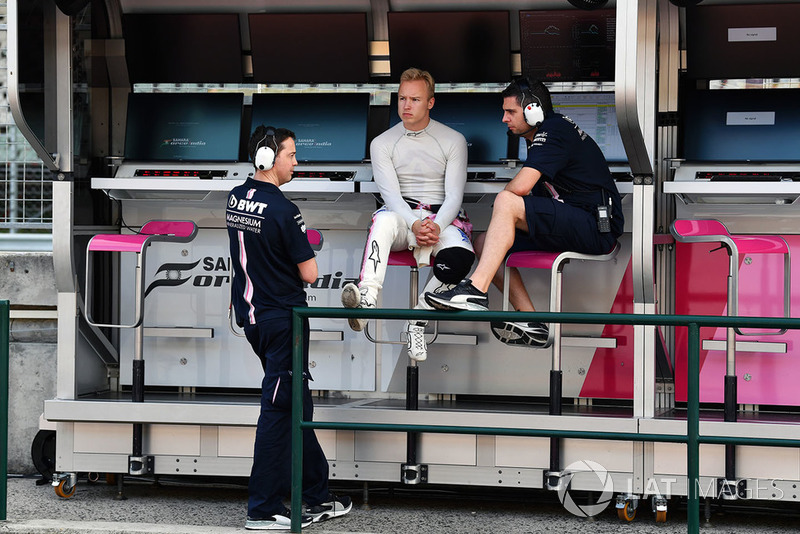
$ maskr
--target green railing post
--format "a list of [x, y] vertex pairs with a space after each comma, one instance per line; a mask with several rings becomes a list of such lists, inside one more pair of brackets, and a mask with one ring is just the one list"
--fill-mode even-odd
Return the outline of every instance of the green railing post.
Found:
[[293, 339], [292, 380], [292, 412], [291, 416], [292, 426], [292, 457], [291, 508], [291, 533], [301, 533], [302, 501], [303, 440], [302, 430], [303, 400], [303, 386], [302, 382], [303, 364], [303, 318], [294, 310], [292, 317]]
[[699, 360], [699, 326], [696, 322], [688, 324], [687, 385], [687, 495], [688, 499], [687, 506], [687, 525], [689, 534], [699, 534], [699, 411], [699, 375], [700, 371]]
[[9, 325], [9, 300], [0, 300], [0, 307], [0, 521], [5, 521], [7, 517], [7, 481], [9, 402], [9, 362], [10, 358]]

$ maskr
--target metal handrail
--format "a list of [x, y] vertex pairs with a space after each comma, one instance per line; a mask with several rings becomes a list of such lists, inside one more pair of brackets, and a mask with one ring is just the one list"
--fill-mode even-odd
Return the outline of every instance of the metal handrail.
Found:
[[9, 300], [0, 300], [0, 521], [5, 521], [7, 516], [7, 498], [8, 444], [9, 402], [9, 362], [10, 344], [9, 329], [10, 309]]
[[[302, 505], [302, 428], [384, 431], [501, 435], [563, 437], [652, 442], [674, 442], [687, 444], [687, 476], [688, 482], [687, 529], [690, 534], [699, 534], [699, 443], [727, 443], [753, 445], [800, 447], [800, 440], [773, 438], [754, 438], [727, 436], [699, 436], [699, 352], [700, 348], [699, 335], [701, 327], [787, 328], [800, 330], [800, 318], [748, 317], [731, 317], [678, 315], [542, 312], [475, 311], [450, 312], [401, 309], [369, 309], [315, 308], [293, 308], [292, 461], [291, 510], [300, 510]], [[671, 326], [688, 326], [687, 389], [687, 436], [617, 432], [452, 426], [428, 425], [302, 421], [303, 319], [312, 317], [323, 318], [337, 318], [362, 317], [370, 319], [429, 319], [484, 322], [513, 320], [526, 322]], [[301, 514], [292, 514], [291, 532], [301, 533]]]

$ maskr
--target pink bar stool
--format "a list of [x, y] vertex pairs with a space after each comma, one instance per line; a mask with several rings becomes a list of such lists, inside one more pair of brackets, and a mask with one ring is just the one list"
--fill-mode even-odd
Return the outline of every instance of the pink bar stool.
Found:
[[[784, 317], [790, 317], [791, 297], [791, 269], [790, 250], [784, 239], [779, 236], [755, 235], [731, 235], [723, 223], [714, 219], [684, 220], [678, 219], [671, 224], [671, 232], [677, 241], [688, 243], [719, 243], [727, 250], [729, 257], [729, 266], [727, 282], [727, 315], [733, 317], [738, 315], [739, 259], [740, 254], [756, 254], [775, 253], [784, 255]], [[772, 332], [745, 333], [736, 328], [728, 328], [726, 332], [726, 374], [724, 378], [724, 420], [730, 422], [737, 421], [737, 380], [735, 359], [736, 345], [736, 335], [779, 335], [785, 333], [785, 329]], [[737, 484], [735, 450], [733, 445], [725, 444], [725, 478], [718, 481], [724, 499], [735, 499], [737, 494]]]
[[[509, 277], [511, 268], [548, 269], [551, 273], [550, 302], [549, 312], [560, 312], [562, 304], [562, 276], [564, 266], [572, 260], [589, 261], [609, 261], [616, 257], [621, 246], [617, 243], [608, 254], [595, 255], [572, 252], [523, 251], [510, 254], [506, 259], [504, 269], [503, 310], [507, 311], [509, 307]], [[549, 415], [562, 415], [562, 389], [563, 379], [561, 367], [561, 323], [552, 323], [549, 329], [548, 338], [543, 348], [553, 346], [549, 379]], [[565, 479], [565, 475], [561, 468], [561, 442], [559, 438], [550, 437], [550, 453], [549, 470], [545, 472], [545, 487], [551, 490], [559, 490]]]
[[[84, 314], [88, 323], [97, 327], [134, 328], [134, 351], [132, 365], [132, 402], [144, 402], [145, 369], [143, 356], [144, 278], [146, 252], [150, 244], [154, 242], [187, 243], [193, 240], [197, 233], [197, 225], [191, 221], [151, 220], [143, 225], [137, 234], [101, 234], [93, 236], [87, 245]], [[132, 324], [97, 323], [91, 316], [93, 259], [93, 252], [132, 252], [136, 254], [134, 319]], [[140, 422], [133, 425], [132, 451], [128, 458], [128, 470], [130, 475], [145, 475], [153, 472], [155, 457], [143, 455], [143, 426]]]

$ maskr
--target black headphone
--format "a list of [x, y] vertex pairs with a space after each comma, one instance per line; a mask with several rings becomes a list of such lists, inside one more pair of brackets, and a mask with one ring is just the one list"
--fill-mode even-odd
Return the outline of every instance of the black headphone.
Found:
[[[272, 127], [268, 127], [263, 138], [258, 143], [254, 156], [254, 164], [256, 168], [262, 171], [269, 171], [274, 165], [278, 149], [275, 137], [277, 132]], [[271, 135], [275, 146], [275, 150], [265, 144], [261, 144]]]
[[532, 91], [527, 78], [523, 77], [519, 77], [514, 80], [522, 93], [522, 99], [523, 115], [527, 124], [533, 128], [538, 128], [545, 118], [545, 112], [540, 100]]

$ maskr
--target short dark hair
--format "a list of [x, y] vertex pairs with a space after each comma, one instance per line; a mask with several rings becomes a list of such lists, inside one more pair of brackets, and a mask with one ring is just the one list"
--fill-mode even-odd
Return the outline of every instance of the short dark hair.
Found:
[[255, 152], [261, 146], [267, 146], [276, 151], [276, 155], [281, 151], [283, 142], [287, 139], [291, 138], [296, 140], [296, 136], [293, 131], [283, 128], [275, 128], [271, 126], [266, 126], [262, 124], [256, 128], [250, 138], [248, 145], [248, 154], [252, 162], [255, 161]]
[[553, 111], [552, 101], [549, 90], [541, 81], [537, 80], [532, 81], [526, 77], [517, 77], [501, 93], [501, 98], [515, 97], [520, 107], [529, 103], [526, 100], [527, 96], [523, 93], [523, 87], [527, 85], [529, 93], [537, 98], [546, 116], [550, 115]]

